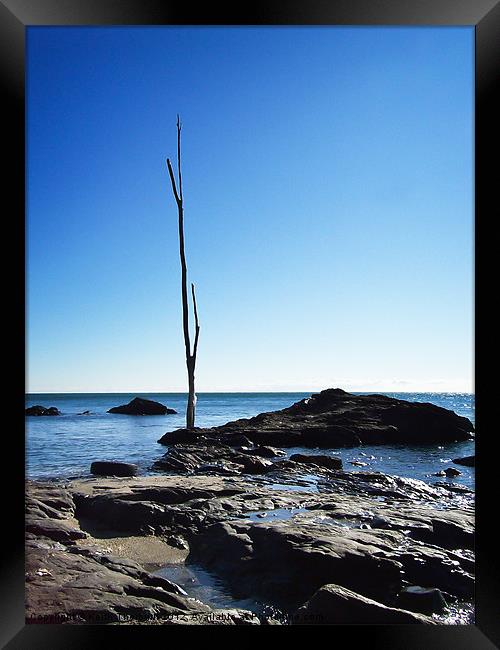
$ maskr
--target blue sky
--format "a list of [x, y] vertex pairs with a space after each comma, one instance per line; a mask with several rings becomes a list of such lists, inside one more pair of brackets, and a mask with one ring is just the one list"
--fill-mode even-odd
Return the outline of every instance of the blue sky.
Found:
[[473, 28], [286, 27], [270, 28], [29, 28], [27, 43], [27, 388], [29, 392], [185, 391], [186, 377], [182, 331], [176, 209], [164, 160], [176, 155], [176, 113], [181, 113], [186, 245], [190, 280], [196, 283], [201, 329], [196, 377], [198, 390], [316, 390], [337, 385], [348, 390], [471, 391], [473, 386]]

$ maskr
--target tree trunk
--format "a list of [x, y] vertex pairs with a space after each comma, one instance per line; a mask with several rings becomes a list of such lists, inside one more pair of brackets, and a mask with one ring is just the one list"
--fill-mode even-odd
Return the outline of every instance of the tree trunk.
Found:
[[196, 399], [195, 390], [195, 368], [200, 327], [199, 326], [194, 284], [191, 285], [195, 324], [195, 338], [192, 354], [191, 349], [189, 330], [188, 292], [187, 287], [187, 268], [185, 254], [184, 231], [184, 216], [182, 186], [180, 143], [181, 123], [177, 115], [177, 146], [178, 168], [178, 190], [170, 161], [167, 157], [167, 164], [175, 200], [177, 204], [178, 213], [179, 246], [181, 269], [181, 284], [183, 328], [188, 379], [188, 398], [186, 416], [186, 425], [188, 429], [194, 428]]
[[195, 423], [195, 413], [196, 399], [195, 390], [194, 371], [194, 367], [191, 363], [188, 366], [188, 397], [186, 417], [186, 425], [188, 429], [193, 428]]

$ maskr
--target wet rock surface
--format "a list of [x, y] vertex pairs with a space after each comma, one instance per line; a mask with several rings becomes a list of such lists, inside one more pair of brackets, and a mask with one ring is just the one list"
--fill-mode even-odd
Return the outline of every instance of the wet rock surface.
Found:
[[74, 517], [76, 509], [73, 491], [65, 487], [31, 482], [27, 484], [26, 517], [26, 623], [115, 624], [139, 623], [186, 624], [216, 623], [232, 624], [259, 624], [260, 620], [250, 612], [235, 609], [216, 617], [220, 612], [191, 597], [181, 588], [167, 579], [152, 574], [137, 563], [128, 559], [103, 552], [98, 546], [79, 546], [77, 541], [91, 537], [80, 528], [80, 521]]
[[130, 620], [141, 622], [164, 618], [174, 614], [192, 611], [201, 612], [208, 611], [207, 607], [186, 597], [176, 586], [161, 581], [157, 578], [153, 580], [134, 563], [110, 556], [105, 557], [77, 547], [47, 548], [38, 542], [27, 541], [26, 583], [27, 595], [26, 615], [28, 623], [52, 622], [87, 623], [109, 623]]
[[[251, 593], [288, 611], [298, 607], [325, 583], [338, 584], [388, 606], [395, 606], [399, 594], [408, 584], [436, 587], [458, 599], [472, 598], [473, 590], [472, 566], [470, 561], [437, 544], [440, 539], [433, 526], [435, 520], [431, 514], [430, 522], [423, 516], [404, 523], [387, 513], [363, 515], [361, 509], [338, 518], [332, 509], [298, 514], [284, 521], [224, 521], [211, 526], [191, 541], [190, 558], [222, 574], [231, 585], [234, 592], [239, 595]], [[422, 538], [432, 538], [434, 544], [421, 542]]]
[[182, 429], [167, 433], [158, 441], [163, 444], [196, 444], [200, 438], [227, 445], [240, 444], [243, 438], [254, 444], [279, 447], [353, 447], [362, 444], [420, 444], [461, 441], [471, 438], [474, 427], [470, 420], [451, 411], [429, 403], [411, 402], [380, 395], [354, 395], [339, 389], [328, 389], [300, 401], [287, 408], [275, 412], [263, 413], [248, 419], [242, 419], [209, 429], [197, 428], [192, 430]]
[[[429, 608], [422, 611], [422, 598], [407, 596], [413, 587], [440, 593], [448, 605], [471, 601], [474, 587], [474, 525], [473, 494], [465, 488], [457, 492], [418, 481], [366, 471], [348, 471], [272, 457], [273, 461], [233, 446], [221, 463], [234, 465], [234, 474], [200, 469], [207, 460], [204, 451], [180, 445], [180, 453], [192, 455], [189, 473], [185, 469], [188, 456], [183, 456], [183, 471], [162, 476], [82, 479], [68, 482], [28, 483], [26, 504], [27, 570], [27, 614], [29, 622], [40, 622], [42, 617], [61, 616], [60, 622], [150, 623], [173, 624], [247, 624], [296, 622], [297, 617], [322, 618], [321, 622], [440, 622]], [[188, 550], [186, 566], [200, 566], [218, 576], [233, 599], [255, 599], [287, 615], [277, 619], [240, 608], [221, 609], [189, 597], [182, 588], [148, 572], [144, 565], [101, 551], [98, 528], [115, 530], [117, 535], [159, 539]], [[257, 458], [271, 463], [264, 473], [250, 473], [242, 458]]]
[[250, 474], [263, 474], [273, 469], [273, 464], [269, 459], [270, 449], [278, 455], [279, 451], [268, 447], [250, 447], [242, 446], [237, 448], [223, 444], [211, 444], [208, 440], [206, 445], [200, 440], [196, 445], [178, 444], [173, 447], [160, 459], [154, 463], [152, 469], [159, 471], [166, 471], [178, 473], [189, 473], [196, 472], [206, 474], [217, 474], [229, 476], [235, 476], [243, 473]]

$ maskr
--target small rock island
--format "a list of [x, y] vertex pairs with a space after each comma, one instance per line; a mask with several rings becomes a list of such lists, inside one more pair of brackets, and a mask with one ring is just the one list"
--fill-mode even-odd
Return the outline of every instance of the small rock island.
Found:
[[109, 413], [131, 415], [156, 415], [175, 414], [178, 412], [173, 409], [169, 408], [158, 402], [138, 397], [136, 397], [127, 404], [111, 408], [107, 412]]
[[474, 427], [471, 421], [449, 410], [430, 403], [412, 402], [381, 395], [356, 395], [337, 388], [325, 390], [297, 402], [287, 408], [273, 412], [263, 413], [249, 419], [240, 419], [218, 427], [209, 428], [179, 429], [164, 435], [158, 442], [165, 445], [181, 442], [190, 443], [202, 439], [221, 442], [231, 445], [231, 440], [237, 436], [245, 436], [251, 443], [288, 447], [295, 446], [329, 448], [379, 444], [421, 444], [455, 442], [471, 439]]
[[44, 407], [39, 405], [35, 405], [25, 409], [25, 415], [30, 416], [57, 416], [61, 414], [59, 410], [55, 407]]

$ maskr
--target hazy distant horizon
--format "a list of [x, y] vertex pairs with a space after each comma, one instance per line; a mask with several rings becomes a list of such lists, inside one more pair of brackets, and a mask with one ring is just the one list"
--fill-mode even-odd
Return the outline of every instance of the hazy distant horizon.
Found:
[[[341, 388], [347, 392], [359, 393], [368, 392], [393, 393], [406, 393], [410, 394], [419, 393], [433, 393], [440, 394], [444, 393], [455, 394], [459, 393], [470, 394], [474, 394], [474, 390], [470, 389], [457, 389], [451, 390], [443, 389], [439, 390], [434, 387], [431, 389], [385, 388], [346, 388], [341, 386], [334, 385], [321, 388], [310, 388], [281, 389], [277, 388], [269, 389], [251, 389], [245, 390], [241, 389], [201, 390], [197, 391], [197, 395], [208, 394], [233, 394], [288, 393], [292, 394], [301, 393], [315, 393], [328, 388]], [[167, 390], [163, 389], [157, 390], [132, 389], [130, 390], [107, 390], [103, 391], [79, 390], [65, 391], [51, 390], [34, 390], [26, 391], [25, 395], [77, 395], [112, 394], [116, 395], [143, 394], [187, 394], [187, 390]]]

